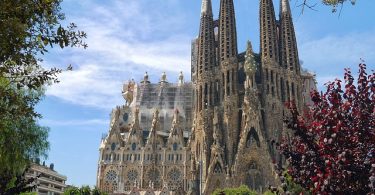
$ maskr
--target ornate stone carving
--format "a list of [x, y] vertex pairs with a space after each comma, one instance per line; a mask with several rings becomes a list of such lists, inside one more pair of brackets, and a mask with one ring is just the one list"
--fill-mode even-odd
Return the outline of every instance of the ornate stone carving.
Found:
[[126, 102], [125, 104], [126, 106], [130, 106], [130, 105], [133, 101], [133, 94], [135, 85], [135, 81], [133, 80], [130, 81], [126, 84], [124, 84], [122, 93], [123, 97], [124, 98]]

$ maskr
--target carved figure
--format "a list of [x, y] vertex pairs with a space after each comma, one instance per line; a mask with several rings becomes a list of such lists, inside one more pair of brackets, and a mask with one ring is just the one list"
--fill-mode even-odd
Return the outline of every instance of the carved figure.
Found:
[[133, 101], [133, 95], [135, 84], [135, 82], [132, 78], [132, 80], [127, 83], [129, 84], [124, 84], [122, 93], [123, 97], [124, 98], [126, 102], [125, 104], [126, 106], [130, 106], [130, 105]]

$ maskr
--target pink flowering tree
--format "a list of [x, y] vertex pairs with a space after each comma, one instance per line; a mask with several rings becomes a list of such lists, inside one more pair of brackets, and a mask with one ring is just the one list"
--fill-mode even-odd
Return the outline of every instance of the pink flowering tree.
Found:
[[368, 75], [366, 72], [366, 64], [360, 64], [358, 78], [355, 82], [350, 69], [345, 69], [344, 83], [338, 79], [333, 82], [327, 83], [327, 90], [324, 94], [312, 90], [311, 95], [313, 103], [302, 117], [292, 102], [288, 106], [292, 115], [284, 121], [294, 135], [290, 140], [284, 139], [280, 145], [281, 153], [285, 156], [288, 166], [288, 174], [292, 177], [294, 182], [299, 185], [315, 194], [374, 194], [375, 181], [375, 97], [375, 73]]

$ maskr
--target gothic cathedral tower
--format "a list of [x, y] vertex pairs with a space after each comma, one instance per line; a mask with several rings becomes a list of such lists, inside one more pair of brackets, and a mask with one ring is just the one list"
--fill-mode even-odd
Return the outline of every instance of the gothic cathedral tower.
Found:
[[[279, 138], [282, 126], [282, 114], [283, 104], [279, 97], [279, 85], [278, 79], [282, 77], [283, 71], [279, 64], [279, 49], [278, 22], [276, 21], [273, 3], [272, 0], [260, 0], [260, 37], [261, 75], [261, 82], [262, 106], [263, 108], [261, 112], [265, 121], [264, 124], [265, 136], [270, 140], [274, 140]], [[270, 147], [271, 152], [274, 157], [276, 156], [275, 148]]]
[[222, 93], [223, 121], [223, 128], [226, 160], [230, 175], [230, 170], [233, 164], [234, 159], [239, 136], [239, 125], [238, 120], [239, 116], [238, 111], [238, 104], [239, 100], [238, 93], [238, 58], [236, 24], [234, 5], [232, 0], [220, 0], [219, 27], [219, 38], [218, 42], [219, 58], [220, 65], [222, 86], [223, 86]]
[[193, 130], [194, 137], [192, 136], [192, 142], [191, 146], [192, 154], [192, 158], [198, 162], [191, 168], [198, 170], [193, 177], [195, 179], [193, 185], [200, 190], [205, 186], [208, 170], [208, 163], [210, 160], [210, 150], [212, 142], [213, 113], [216, 102], [214, 101], [214, 97], [217, 92], [214, 87], [215, 83], [215, 73], [217, 65], [216, 58], [215, 35], [211, 0], [203, 0], [201, 9], [200, 26], [199, 35], [197, 40], [198, 44], [196, 72], [196, 78], [194, 83], [195, 87], [195, 112]]
[[280, 64], [283, 68], [287, 70], [288, 77], [287, 78], [287, 87], [288, 91], [286, 93], [289, 100], [294, 100], [299, 108], [301, 109], [303, 105], [302, 98], [302, 91], [301, 70], [301, 66], [299, 60], [295, 31], [292, 19], [291, 11], [290, 9], [289, 0], [281, 0], [280, 5], [280, 50]]

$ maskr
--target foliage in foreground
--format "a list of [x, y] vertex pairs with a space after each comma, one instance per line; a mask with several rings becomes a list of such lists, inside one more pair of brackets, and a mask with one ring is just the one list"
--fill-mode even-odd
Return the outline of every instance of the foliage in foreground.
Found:
[[232, 188], [218, 189], [213, 192], [213, 195], [257, 195], [257, 192], [249, 189], [247, 186], [243, 185], [237, 188]]
[[[39, 158], [41, 156], [45, 156], [49, 147], [48, 139], [48, 128], [39, 126], [36, 121], [38, 117], [34, 116], [30, 111], [36, 103], [40, 101], [43, 92], [39, 90], [15, 89], [17, 88], [11, 86], [5, 89], [5, 85], [10, 83], [0, 81], [0, 154], [0, 194], [17, 194], [20, 192], [30, 191], [32, 188], [26, 184], [32, 183], [32, 180], [24, 180], [23, 177], [31, 159]], [[3, 94], [5, 90], [6, 95]]]
[[96, 187], [92, 189], [88, 186], [81, 186], [81, 188], [75, 187], [76, 186], [72, 186], [67, 188], [66, 188], [64, 192], [64, 195], [107, 195], [106, 193], [102, 192], [98, 189]]
[[[49, 70], [43, 69], [41, 65], [41, 57], [52, 47], [57, 45], [61, 48], [69, 46], [73, 47], [86, 46], [82, 39], [86, 37], [86, 33], [76, 30], [76, 24], [71, 24], [65, 28], [60, 25], [61, 21], [64, 20], [64, 15], [61, 11], [61, 0], [1, 0], [0, 3], [0, 186], [0, 194], [16, 194], [25, 190], [27, 191], [19, 177], [22, 176], [31, 159], [42, 157], [46, 157], [49, 145], [47, 140], [48, 134], [48, 129], [38, 125], [37, 120], [41, 118], [41, 115], [35, 111], [35, 105], [40, 102], [43, 96], [43, 87], [53, 82], [58, 82], [57, 74], [63, 71], [54, 67]], [[67, 69], [71, 69], [70, 65]]]
[[[350, 3], [355, 6], [356, 0], [323, 0], [321, 1], [323, 5], [330, 6], [332, 7], [332, 11], [333, 13], [337, 12], [337, 8], [341, 6], [341, 7], [348, 3]], [[315, 10], [315, 6], [317, 5], [316, 0], [296, 0], [296, 3], [300, 5], [297, 6], [302, 7], [302, 14], [304, 11], [305, 7], [309, 8], [310, 9]]]
[[29, 191], [31, 191], [37, 186], [33, 185], [32, 185], [35, 181], [39, 177], [26, 179], [25, 175], [28, 169], [27, 167], [22, 174], [17, 174], [15, 177], [14, 174], [15, 173], [5, 172], [0, 173], [2, 174], [0, 178], [0, 194], [3, 195], [13, 195], [17, 194], [26, 195], [32, 195], [37, 194]]
[[281, 182], [282, 182], [281, 186], [277, 190], [278, 193], [276, 194], [300, 194], [307, 195], [311, 194], [311, 192], [305, 189], [298, 184], [297, 185], [294, 181], [293, 183], [293, 178], [285, 171], [281, 177], [280, 178]]
[[285, 138], [281, 146], [281, 151], [285, 156], [289, 164], [288, 173], [293, 179], [294, 182], [300, 185], [307, 190], [311, 190], [315, 194], [365, 194], [374, 192], [375, 170], [375, 106], [375, 72], [367, 76], [365, 64], [360, 64], [358, 77], [356, 84], [351, 72], [347, 69], [344, 76], [345, 82], [344, 87], [342, 87], [342, 81], [337, 79], [333, 82], [327, 84], [327, 92], [320, 94], [315, 90], [311, 94], [313, 104], [302, 117], [294, 105], [290, 104], [291, 117], [285, 121], [288, 127], [295, 134], [291, 141]]

